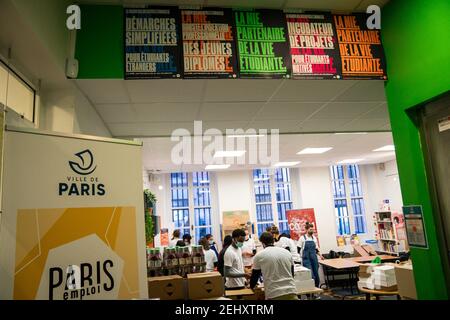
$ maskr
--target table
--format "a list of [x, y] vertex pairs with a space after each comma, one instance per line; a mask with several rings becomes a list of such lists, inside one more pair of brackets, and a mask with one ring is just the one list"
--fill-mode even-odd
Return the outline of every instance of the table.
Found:
[[344, 269], [355, 268], [359, 268], [359, 263], [358, 263], [354, 261], [350, 260], [352, 258], [338, 258], [334, 259], [331, 259], [319, 260], [319, 263], [328, 267], [335, 269]]
[[245, 296], [249, 296], [254, 295], [254, 291], [250, 289], [246, 288], [238, 290], [226, 290], [225, 293], [225, 297], [229, 298], [233, 298], [237, 300], [243, 299]]
[[379, 298], [381, 296], [389, 296], [396, 295], [398, 300], [401, 300], [401, 298], [398, 291], [385, 291], [381, 290], [371, 289], [360, 287], [359, 286], [359, 291], [366, 294], [366, 300], [371, 300], [371, 295], [374, 295], [377, 301]]
[[344, 259], [348, 259], [354, 262], [361, 263], [369, 263], [375, 259], [377, 257], [379, 257], [380, 258], [382, 262], [399, 260], [399, 257], [397, 256], [384, 255], [381, 255], [377, 256], [370, 256], [362, 257], [346, 258]]
[[319, 262], [323, 267], [326, 285], [330, 289], [330, 282], [336, 282], [340, 280], [335, 279], [335, 276], [348, 275], [348, 278], [346, 284], [350, 289], [352, 296], [353, 294], [353, 288], [356, 287], [356, 283], [358, 278], [358, 273], [360, 264], [347, 258], [338, 258], [334, 259], [329, 259], [319, 260]]
[[[320, 288], [315, 288], [311, 289], [299, 290], [297, 293], [298, 296], [306, 295], [319, 294], [323, 293], [324, 290]], [[259, 289], [262, 289], [260, 290], [264, 292], [264, 287], [263, 287]]]

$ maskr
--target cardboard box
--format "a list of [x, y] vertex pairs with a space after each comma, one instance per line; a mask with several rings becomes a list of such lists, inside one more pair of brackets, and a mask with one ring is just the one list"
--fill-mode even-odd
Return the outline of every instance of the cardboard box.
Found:
[[219, 272], [207, 272], [209, 273], [188, 274], [187, 277], [188, 294], [188, 298], [192, 300], [203, 299], [207, 298], [220, 297], [224, 295], [224, 282], [223, 278]]
[[309, 290], [315, 289], [315, 283], [313, 279], [311, 279], [307, 280], [299, 281], [295, 280], [296, 287], [298, 291]]
[[362, 246], [358, 245], [353, 245], [354, 251], [354, 255], [357, 257], [365, 257], [369, 256], [369, 254]]
[[158, 298], [162, 300], [181, 300], [185, 299], [183, 277], [176, 275], [171, 276], [167, 276], [157, 277], [148, 278], [148, 288], [149, 298]]
[[373, 271], [374, 275], [381, 274], [387, 275], [391, 275], [395, 276], [395, 267], [393, 266], [387, 265], [384, 265], [380, 266], [374, 267]]
[[297, 265], [294, 270], [294, 279], [300, 281], [302, 281], [311, 280], [312, 278], [311, 270], [307, 268], [301, 266], [297, 267]]
[[395, 268], [395, 272], [396, 276], [399, 295], [406, 298], [417, 300], [417, 295], [414, 276], [413, 273], [413, 268], [411, 264], [406, 264], [404, 265], [397, 265]]
[[364, 244], [360, 246], [368, 253], [368, 254], [373, 256], [377, 256], [377, 252], [375, 251], [373, 247], [367, 244]]

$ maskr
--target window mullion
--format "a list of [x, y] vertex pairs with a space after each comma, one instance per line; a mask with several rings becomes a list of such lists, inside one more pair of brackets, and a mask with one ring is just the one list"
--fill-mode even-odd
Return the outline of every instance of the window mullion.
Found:
[[273, 218], [273, 223], [278, 227], [279, 227], [278, 214], [277, 202], [276, 195], [276, 181], [275, 177], [276, 173], [275, 173], [270, 177], [271, 193], [272, 206]]

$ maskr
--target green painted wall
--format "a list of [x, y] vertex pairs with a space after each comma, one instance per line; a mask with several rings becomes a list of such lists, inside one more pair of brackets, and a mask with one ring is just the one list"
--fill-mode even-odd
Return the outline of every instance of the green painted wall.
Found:
[[423, 147], [418, 127], [416, 106], [436, 97], [450, 89], [450, 44], [448, 40], [450, 2], [446, 0], [391, 0], [382, 10], [382, 37], [388, 65], [388, 80], [386, 84], [386, 92], [395, 144], [404, 205], [421, 204], [423, 208], [426, 228], [430, 249], [411, 249], [417, 290], [419, 299], [448, 299], [449, 295], [445, 281], [443, 259], [443, 251], [439, 244], [440, 228], [434, 216], [426, 172]]
[[79, 61], [79, 73], [78, 78], [83, 79], [124, 79], [124, 55], [123, 20], [123, 6], [87, 5], [81, 6], [81, 13], [82, 17], [81, 24], [81, 29], [77, 33], [76, 49], [75, 56]]

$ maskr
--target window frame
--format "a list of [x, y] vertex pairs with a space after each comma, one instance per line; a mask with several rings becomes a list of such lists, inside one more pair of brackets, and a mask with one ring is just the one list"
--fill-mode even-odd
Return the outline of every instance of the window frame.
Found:
[[[329, 171], [331, 191], [336, 222], [335, 226], [337, 235], [342, 236], [348, 236], [355, 234], [363, 236], [369, 234], [369, 228], [367, 222], [366, 213], [365, 196], [363, 190], [363, 181], [361, 173], [361, 167], [357, 164], [350, 164], [346, 165], [332, 165], [329, 167]], [[344, 195], [340, 194], [336, 198], [335, 183], [342, 180], [344, 188]], [[343, 167], [343, 178], [335, 178], [333, 174], [335, 167]], [[337, 201], [345, 202], [345, 206], [341, 206], [346, 212], [342, 216], [338, 215], [338, 210], [336, 206]], [[352, 179], [349, 175], [349, 168], [354, 166], [357, 170], [358, 176]], [[361, 212], [359, 213], [355, 213], [354, 202], [355, 200], [359, 200]], [[352, 195], [352, 191], [354, 186], [353, 181], [357, 181], [358, 191], [358, 195]], [[357, 218], [359, 218], [359, 223], [355, 223]], [[364, 232], [359, 232], [361, 226]], [[340, 233], [342, 229], [345, 233]], [[347, 220], [347, 224], [348, 225], [343, 221]], [[348, 234], [346, 232], [348, 226]]]

